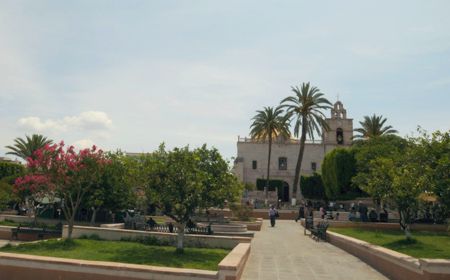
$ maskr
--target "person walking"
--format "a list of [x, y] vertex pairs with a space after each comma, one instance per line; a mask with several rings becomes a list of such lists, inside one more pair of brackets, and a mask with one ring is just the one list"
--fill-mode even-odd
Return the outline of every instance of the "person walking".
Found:
[[323, 219], [325, 218], [325, 212], [326, 214], [324, 207], [320, 207], [319, 212], [322, 220]]
[[295, 220], [296, 223], [297, 221], [303, 219], [301, 218], [305, 218], [305, 210], [304, 203], [301, 203], [300, 206], [297, 218]]
[[271, 223], [271, 227], [274, 227], [275, 226], [275, 222], [278, 215], [278, 211], [276, 210], [274, 205], [270, 205], [269, 213], [270, 223]]

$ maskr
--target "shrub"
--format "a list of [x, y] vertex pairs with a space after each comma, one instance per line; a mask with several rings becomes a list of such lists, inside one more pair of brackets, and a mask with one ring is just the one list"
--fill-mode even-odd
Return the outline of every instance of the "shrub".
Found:
[[312, 199], [326, 199], [325, 190], [323, 184], [322, 179], [320, 174], [315, 173], [311, 176], [301, 176], [300, 182], [301, 190], [302, 193], [305, 198]]
[[81, 239], [96, 240], [102, 240], [104, 239], [100, 238], [100, 236], [96, 234], [93, 234], [87, 235], [84, 234], [82, 235], [77, 239]]
[[230, 206], [230, 210], [232, 211], [233, 216], [237, 218], [242, 221], [250, 221], [251, 215], [253, 210], [251, 206], [247, 205], [237, 204], [233, 204]]
[[0, 162], [0, 179], [2, 179], [5, 177], [11, 176], [13, 175], [20, 174], [24, 173], [25, 169], [26, 168], [22, 165], [18, 163], [10, 162]]
[[325, 157], [322, 166], [322, 178], [326, 196], [330, 199], [335, 199], [341, 195], [351, 192], [355, 191], [357, 188], [353, 186], [351, 181], [352, 177], [356, 174], [356, 163], [354, 153], [352, 149], [346, 149], [338, 148], [328, 153]]

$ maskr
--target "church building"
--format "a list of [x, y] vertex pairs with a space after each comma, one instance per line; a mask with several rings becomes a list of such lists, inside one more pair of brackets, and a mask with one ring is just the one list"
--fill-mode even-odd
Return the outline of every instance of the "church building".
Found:
[[[330, 129], [322, 132], [321, 139], [306, 141], [301, 170], [301, 175], [310, 175], [320, 170], [322, 162], [326, 153], [338, 147], [348, 147], [351, 145], [353, 136], [353, 119], [347, 118], [347, 113], [340, 101], [337, 101], [331, 110], [330, 118], [326, 118], [326, 122]], [[293, 183], [295, 174], [295, 170], [300, 146], [298, 139], [287, 139], [279, 138], [273, 141], [270, 168], [270, 180], [278, 180], [282, 182], [282, 186], [278, 193], [280, 199], [284, 201], [289, 201], [293, 196]], [[257, 185], [257, 180], [265, 180], [267, 175], [268, 146], [268, 142], [263, 142], [248, 138], [238, 137], [237, 148], [237, 156], [234, 163], [234, 172], [239, 179], [245, 183], [251, 183]]]

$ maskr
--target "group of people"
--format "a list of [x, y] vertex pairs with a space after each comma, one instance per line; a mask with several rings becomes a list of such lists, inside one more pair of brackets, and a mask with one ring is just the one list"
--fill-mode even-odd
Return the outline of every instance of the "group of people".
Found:
[[[297, 218], [295, 220], [296, 222], [300, 219], [307, 217], [312, 217], [313, 215], [313, 208], [311, 203], [307, 202], [301, 202]], [[274, 205], [270, 205], [268, 214], [271, 223], [271, 227], [274, 227], [276, 222], [276, 218], [280, 217], [279, 216], [278, 210], [276, 209]]]
[[[363, 204], [364, 203], [359, 202], [357, 206], [353, 205], [352, 206], [350, 211], [348, 217], [350, 221], [356, 221], [357, 217], [356, 213], [359, 212], [359, 216], [361, 221], [365, 222], [369, 221], [373, 222], [380, 221], [388, 221], [388, 214], [387, 210], [383, 208], [382, 214], [381, 212], [379, 216], [374, 209], [369, 211], [368, 207]], [[302, 202], [300, 205], [297, 218], [294, 220], [297, 221], [303, 218], [309, 217], [313, 217], [313, 213], [314, 209], [311, 202], [307, 201], [308, 202]], [[319, 207], [319, 213], [322, 219], [330, 219], [339, 220], [340, 213], [338, 211], [333, 215], [331, 211], [327, 212], [325, 207]], [[278, 211], [274, 205], [270, 205], [269, 210], [269, 217], [272, 227], [275, 227], [276, 220], [279, 216]]]

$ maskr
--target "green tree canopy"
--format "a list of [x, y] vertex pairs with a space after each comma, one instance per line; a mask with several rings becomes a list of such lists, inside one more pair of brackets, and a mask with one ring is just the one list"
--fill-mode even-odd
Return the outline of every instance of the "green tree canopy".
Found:
[[19, 176], [25, 172], [25, 167], [19, 163], [13, 162], [0, 162], [0, 180], [1, 180], [7, 177], [14, 177], [15, 175]]
[[371, 138], [365, 141], [359, 140], [354, 142], [352, 147], [356, 161], [356, 170], [357, 174], [352, 179], [353, 184], [363, 190], [365, 190], [367, 186], [367, 175], [371, 169], [371, 161], [379, 157], [393, 159], [397, 158], [404, 153], [409, 144], [407, 140], [395, 135], [386, 135], [381, 137]]
[[314, 173], [313, 175], [309, 176], [301, 176], [300, 186], [301, 185], [302, 186], [301, 190], [304, 197], [310, 199], [317, 199], [326, 200], [327, 198], [325, 193], [325, 189], [323, 183], [322, 178], [320, 174]]
[[124, 153], [118, 152], [110, 152], [105, 154], [106, 159], [110, 162], [104, 168], [97, 184], [95, 184], [89, 189], [84, 202], [84, 206], [90, 208], [93, 212], [91, 218], [91, 223], [95, 224], [96, 214], [98, 210], [103, 209], [108, 210], [114, 213], [114, 212], [130, 208], [132, 207], [136, 198], [135, 193], [133, 190], [133, 185], [128, 184], [131, 182], [127, 179], [128, 170]]
[[326, 154], [321, 167], [322, 177], [326, 195], [330, 199], [335, 199], [344, 194], [358, 190], [352, 183], [351, 178], [356, 175], [356, 162], [353, 150], [341, 148], [337, 148]]
[[206, 146], [195, 150], [191, 150], [187, 147], [181, 148], [176, 148], [171, 151], [166, 151], [163, 145], [159, 150], [153, 153], [145, 163], [152, 165], [147, 168], [148, 172], [148, 182], [145, 187], [149, 200], [162, 210], [164, 214], [172, 218], [177, 224], [178, 229], [177, 246], [177, 251], [183, 251], [184, 244], [184, 230], [188, 222], [192, 217], [197, 209], [223, 205], [224, 201], [232, 202], [237, 198], [237, 194], [242, 192], [243, 187], [230, 172], [228, 165], [221, 157], [216, 149], [207, 149]]
[[419, 129], [420, 136], [415, 138], [410, 139], [412, 148], [411, 155], [413, 161], [420, 163], [420, 173], [423, 175], [426, 182], [425, 189], [427, 193], [436, 195], [438, 199], [444, 219], [450, 216], [450, 131], [444, 132], [437, 131], [429, 135], [425, 132]]
[[30, 157], [34, 159], [35, 157], [34, 153], [48, 144], [49, 145], [53, 143], [53, 141], [39, 134], [33, 134], [31, 137], [26, 135], [25, 139], [19, 137], [19, 138], [14, 139], [14, 145], [5, 147], [10, 150], [10, 151], [5, 154], [15, 155], [25, 160]]
[[368, 139], [384, 135], [388, 135], [397, 133], [399, 132], [391, 127], [393, 126], [384, 126], [387, 119], [382, 116], [383, 115], [377, 116], [375, 114], [371, 116], [364, 116], [364, 121], [360, 121], [361, 128], [356, 129], [353, 131], [360, 133], [359, 135], [355, 135], [354, 138]]

